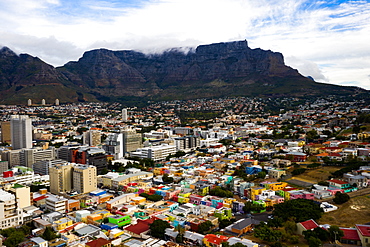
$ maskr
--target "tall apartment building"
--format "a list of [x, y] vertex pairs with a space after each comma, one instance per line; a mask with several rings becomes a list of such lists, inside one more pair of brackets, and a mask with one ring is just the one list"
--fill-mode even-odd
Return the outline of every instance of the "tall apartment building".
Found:
[[86, 164], [95, 166], [97, 168], [96, 172], [100, 174], [103, 169], [108, 167], [107, 166], [107, 157], [105, 152], [103, 149], [95, 147], [87, 147], [85, 146], [75, 150], [71, 150], [72, 154], [71, 162], [81, 164]]
[[33, 164], [32, 169], [33, 169], [35, 174], [45, 175], [49, 175], [49, 168], [56, 165], [67, 164], [68, 162], [64, 160], [56, 159], [54, 160], [45, 160], [39, 161]]
[[50, 184], [50, 192], [54, 194], [62, 194], [60, 193], [75, 191], [81, 194], [88, 193], [97, 189], [97, 182], [96, 167], [90, 165], [74, 164], [68, 163], [66, 164], [57, 164], [49, 168]]
[[9, 163], [8, 161], [4, 161], [0, 160], [0, 174], [4, 173], [3, 172], [8, 170], [9, 168]]
[[1, 142], [4, 143], [9, 143], [10, 145], [11, 141], [11, 125], [9, 121], [7, 122], [1, 122]]
[[136, 131], [134, 130], [126, 130], [122, 132], [123, 138], [123, 152], [125, 153], [134, 151], [142, 147], [142, 134], [140, 133], [136, 133]]
[[183, 136], [185, 137], [181, 137], [175, 138], [175, 143], [177, 150], [187, 151], [188, 150], [195, 149], [198, 147], [200, 147], [200, 139], [199, 137], [191, 136]]
[[125, 108], [123, 109], [122, 110], [122, 120], [123, 122], [127, 122], [128, 120], [128, 116], [127, 109]]
[[124, 157], [123, 140], [123, 134], [121, 133], [109, 133], [102, 147], [106, 152], [107, 154], [115, 156], [114, 157], [114, 159], [120, 159]]
[[51, 160], [55, 159], [55, 148], [53, 147], [48, 148], [50, 149], [33, 148], [29, 149], [24, 149], [10, 150], [2, 152], [2, 158], [3, 160], [7, 160], [9, 163], [10, 167], [21, 165], [21, 166], [25, 166], [31, 168], [33, 164], [39, 161], [46, 160]]
[[80, 194], [88, 193], [97, 189], [97, 175], [96, 168], [95, 166], [78, 164], [73, 167], [73, 190], [78, 192]]
[[22, 211], [19, 206], [16, 199], [16, 196], [11, 193], [5, 191], [1, 189], [0, 190], [0, 229], [4, 229], [12, 227], [15, 227], [23, 224], [23, 215]]
[[70, 143], [70, 144], [62, 146], [57, 149], [57, 158], [60, 159], [65, 160], [71, 162], [72, 160], [72, 154], [71, 150], [75, 150], [83, 146], [80, 145], [82, 144], [76, 143]]
[[11, 138], [12, 146], [13, 150], [25, 148], [32, 148], [32, 122], [30, 118], [26, 115], [13, 115], [12, 114], [10, 123], [11, 125]]
[[58, 164], [49, 168], [50, 188], [50, 192], [54, 194], [58, 194], [72, 191], [72, 176], [73, 168], [71, 163], [67, 163], [65, 164]]
[[99, 146], [97, 145], [101, 144], [101, 131], [96, 129], [91, 129], [83, 133], [83, 143], [84, 145], [95, 146]]
[[29, 149], [23, 149], [20, 153], [20, 161], [21, 165], [32, 168], [33, 164], [39, 161], [54, 160], [55, 158], [55, 147], [51, 147], [47, 149], [35, 149], [37, 148]]

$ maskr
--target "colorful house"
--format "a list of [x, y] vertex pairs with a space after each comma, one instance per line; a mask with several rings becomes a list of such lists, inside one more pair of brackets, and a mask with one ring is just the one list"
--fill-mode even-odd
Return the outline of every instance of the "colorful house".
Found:
[[369, 246], [370, 240], [370, 225], [364, 225], [356, 224], [355, 226], [357, 230], [359, 238], [360, 238], [362, 246], [363, 247]]
[[357, 188], [353, 188], [350, 183], [340, 180], [334, 179], [330, 179], [332, 180], [328, 180], [330, 186], [332, 186], [343, 190], [345, 193], [355, 191], [357, 190]]
[[263, 207], [265, 208], [259, 211], [253, 211], [253, 213], [261, 213], [266, 211], [266, 205], [265, 201], [261, 200], [256, 200], [258, 201], [253, 201], [253, 204], [258, 204], [262, 206]]
[[269, 183], [265, 184], [266, 188], [270, 189], [271, 190], [276, 191], [284, 189], [286, 187], [287, 187], [288, 184], [285, 182], [278, 182], [274, 183]]
[[241, 219], [234, 223], [230, 226], [232, 232], [237, 234], [238, 236], [244, 234], [248, 232], [251, 232], [254, 226], [254, 225], [258, 225], [261, 222], [256, 220], [255, 220], [250, 217], [248, 218]]
[[308, 230], [312, 230], [320, 226], [312, 219], [311, 219], [303, 222], [301, 222], [297, 223], [297, 231], [296, 229], [297, 234], [303, 235], [303, 232]]
[[208, 234], [204, 236], [203, 242], [205, 246], [210, 247], [221, 247], [222, 245], [222, 243], [227, 242], [227, 241], [229, 238], [225, 236], [221, 235]]
[[196, 205], [200, 205], [203, 198], [204, 197], [196, 194], [192, 194], [192, 196], [191, 194], [189, 199], [191, 200], [189, 202]]
[[58, 231], [60, 231], [66, 229], [67, 227], [72, 225], [73, 223], [74, 222], [70, 219], [65, 217], [63, 218], [62, 218], [58, 220], [53, 223], [53, 228]]
[[110, 216], [108, 217], [109, 223], [111, 223], [117, 225], [118, 225], [118, 227], [124, 226], [130, 224], [131, 224], [131, 219], [130, 215], [113, 215], [115, 216]]
[[260, 195], [264, 190], [265, 192], [266, 188], [260, 187], [252, 187], [251, 190], [250, 199], [254, 201], [255, 200], [257, 200], [257, 195]]
[[226, 219], [230, 219], [232, 216], [232, 212], [231, 208], [227, 208], [223, 207], [224, 208], [216, 209], [214, 213], [214, 217], [217, 217], [219, 221], [222, 220]]

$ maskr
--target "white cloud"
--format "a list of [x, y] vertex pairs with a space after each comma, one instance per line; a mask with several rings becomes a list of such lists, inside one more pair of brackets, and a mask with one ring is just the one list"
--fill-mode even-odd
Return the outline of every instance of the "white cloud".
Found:
[[168, 0], [116, 1], [87, 0], [83, 1], [49, 0], [14, 0], [10, 1], [0, 0], [0, 45], [5, 45], [19, 52], [27, 52], [55, 65], [61, 65], [70, 60], [77, 60], [85, 50], [103, 47], [110, 49], [133, 49], [152, 52], [158, 52], [172, 47], [187, 46], [194, 47], [201, 44], [247, 39], [251, 47], [273, 50], [284, 54], [288, 65], [297, 69], [304, 75], [311, 75], [318, 81], [325, 81], [343, 85], [347, 83], [354, 84], [370, 89], [369, 73], [370, 49], [368, 42], [370, 38], [370, 4], [366, 1], [349, 1], [333, 7], [325, 7], [322, 2], [306, 0], [174, 0]]

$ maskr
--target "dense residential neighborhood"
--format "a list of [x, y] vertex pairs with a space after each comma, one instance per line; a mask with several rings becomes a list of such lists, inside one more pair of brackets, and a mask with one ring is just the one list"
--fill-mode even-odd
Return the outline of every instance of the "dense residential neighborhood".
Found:
[[[239, 98], [204, 99], [183, 101], [151, 102], [144, 108], [125, 108], [121, 104], [91, 103], [67, 104], [46, 104], [34, 105], [29, 101], [27, 106], [0, 105], [1, 130], [0, 189], [0, 231], [3, 246], [205, 246], [209, 247], [234, 246], [297, 246], [321, 246], [327, 244], [366, 246], [370, 244], [369, 189], [370, 171], [370, 110], [365, 100], [352, 100], [338, 97], [318, 98], [304, 101], [296, 98]], [[333, 216], [340, 211], [342, 216]]]

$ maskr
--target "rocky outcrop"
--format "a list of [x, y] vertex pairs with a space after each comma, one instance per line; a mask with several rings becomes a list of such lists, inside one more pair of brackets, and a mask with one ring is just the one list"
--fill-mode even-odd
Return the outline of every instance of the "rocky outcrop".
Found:
[[[64, 88], [60, 93], [60, 98], [70, 101], [83, 100], [118, 100], [127, 97], [137, 97], [145, 100], [168, 99], [181, 99], [230, 96], [297, 96], [320, 95], [325, 93], [350, 94], [359, 89], [317, 83], [300, 75], [297, 71], [285, 65], [283, 55], [275, 52], [249, 48], [247, 41], [231, 42], [202, 45], [183, 53], [183, 49], [171, 49], [159, 54], [146, 54], [132, 50], [116, 51], [100, 49], [85, 52], [78, 61], [70, 62], [56, 69], [37, 58], [25, 54], [17, 55], [7, 48], [1, 48], [0, 53], [0, 87], [4, 90], [0, 95], [18, 95], [23, 95], [21, 99], [37, 95], [27, 93], [33, 87], [48, 87], [46, 91], [34, 90], [39, 98], [55, 97], [55, 90], [51, 93], [46, 92], [52, 85]], [[40, 95], [44, 92], [45, 96]]]

